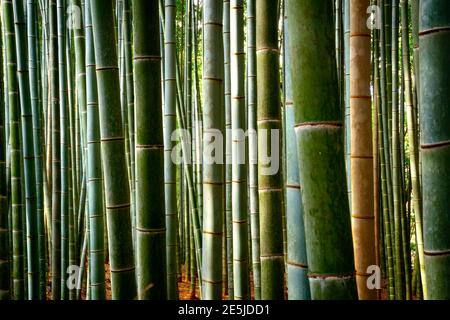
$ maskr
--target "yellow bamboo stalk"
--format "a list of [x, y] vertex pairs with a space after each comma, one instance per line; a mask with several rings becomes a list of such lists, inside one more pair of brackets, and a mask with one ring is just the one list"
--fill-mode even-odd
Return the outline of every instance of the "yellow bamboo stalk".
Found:
[[367, 15], [366, 11], [369, 6], [369, 0], [350, 0], [350, 97], [351, 139], [351, 177], [352, 199], [352, 224], [353, 242], [355, 254], [355, 265], [357, 277], [358, 298], [365, 300], [377, 299], [377, 291], [369, 289], [367, 282], [368, 277], [367, 268], [375, 263], [374, 210], [373, 162], [372, 117], [370, 87], [370, 73], [371, 69], [370, 60], [370, 31], [367, 25]]

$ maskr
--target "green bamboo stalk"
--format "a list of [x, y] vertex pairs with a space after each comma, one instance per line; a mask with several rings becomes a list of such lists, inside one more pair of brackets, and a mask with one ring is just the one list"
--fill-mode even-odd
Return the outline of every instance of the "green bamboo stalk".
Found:
[[[375, 70], [376, 91], [377, 109], [377, 116], [379, 159], [380, 167], [381, 201], [382, 212], [380, 222], [382, 219], [382, 225], [381, 225], [383, 234], [381, 239], [383, 243], [382, 247], [385, 253], [385, 261], [388, 291], [390, 299], [394, 299], [393, 266], [392, 245], [390, 227], [389, 212], [387, 188], [385, 159], [384, 136], [384, 125], [382, 117], [382, 99], [381, 94], [382, 80], [380, 77], [380, 64], [377, 64]], [[380, 46], [378, 43], [374, 46], [375, 54], [375, 60], [380, 61]], [[376, 41], [379, 41], [380, 32], [376, 30]]]
[[340, 107], [338, 89], [334, 42], [333, 13], [332, 2], [297, 1], [289, 0], [287, 9], [291, 18], [289, 29], [290, 54], [298, 58], [292, 60], [292, 74], [297, 140], [298, 145], [300, 181], [303, 186], [302, 197], [304, 209], [305, 231], [311, 293], [312, 299], [357, 299], [349, 209], [349, 204], [345, 195], [345, 177], [343, 112]]
[[31, 108], [29, 75], [27, 59], [28, 53], [26, 49], [26, 29], [24, 13], [24, 5], [23, 1], [13, 1], [14, 20], [17, 57], [17, 70], [19, 86], [20, 108], [21, 112], [22, 140], [23, 146], [22, 151], [24, 159], [24, 164], [25, 202], [27, 234], [27, 256], [28, 299], [37, 299], [39, 291], [39, 269], [38, 271], [39, 260], [37, 246], [36, 190], [35, 160], [34, 155], [33, 133], [32, 112]]
[[346, 82], [345, 73], [345, 57], [346, 51], [344, 46], [345, 42], [345, 38], [344, 33], [345, 33], [344, 26], [345, 0], [335, 0], [335, 8], [336, 44], [336, 54], [338, 74], [339, 90], [341, 105], [344, 106], [346, 97], [345, 94], [345, 80]]
[[247, 184], [246, 145], [245, 133], [246, 129], [245, 108], [245, 76], [244, 72], [245, 64], [244, 39], [244, 9], [242, 0], [231, 0], [230, 5], [230, 32], [231, 80], [231, 118], [232, 130], [231, 134], [232, 144], [232, 208], [233, 230], [233, 254], [234, 298], [238, 300], [250, 300], [249, 275], [248, 221], [247, 204]]
[[405, 299], [405, 276], [403, 264], [402, 240], [401, 225], [401, 200], [400, 163], [399, 120], [398, 70], [398, 0], [392, 0], [391, 6], [392, 14], [392, 54], [391, 58], [392, 64], [392, 123], [392, 171], [394, 215], [394, 241], [395, 263], [395, 275], [396, 299], [401, 300]]
[[[190, 192], [196, 194], [196, 176], [194, 173], [194, 169], [193, 162], [195, 158], [195, 137], [192, 135], [194, 122], [193, 115], [192, 82], [192, 0], [187, 1], [185, 1], [184, 16], [184, 57], [183, 90], [183, 114], [186, 132], [190, 140], [189, 143], [190, 148], [184, 150], [190, 160], [186, 162], [185, 170], [188, 176], [192, 177], [192, 186]], [[191, 299], [195, 297], [195, 281], [196, 277], [195, 272], [195, 244], [193, 240], [194, 230], [193, 223], [194, 225], [193, 217], [188, 209], [186, 216], [187, 221], [186, 226], [186, 240], [188, 244], [189, 250], [187, 253], [187, 262], [189, 275]], [[189, 204], [187, 208], [197, 211], [198, 202], [196, 201]]]
[[[195, 232], [194, 225], [191, 221], [189, 232], [190, 251], [190, 276], [191, 274], [190, 281], [190, 298], [191, 300], [195, 300], [196, 296], [196, 279], [197, 281], [196, 269], [197, 267], [196, 262], [195, 245], [194, 234]], [[193, 217], [191, 214], [190, 218], [192, 222]]]
[[352, 213], [352, 204], [351, 197], [352, 193], [351, 166], [351, 119], [350, 96], [350, 28], [350, 0], [344, 0], [344, 6], [343, 10], [344, 20], [344, 47], [345, 91], [345, 96], [344, 100], [345, 104], [345, 145], [347, 188], [350, 210]]
[[448, 280], [450, 276], [450, 235], [448, 231], [450, 227], [450, 218], [448, 211], [450, 204], [450, 179], [450, 128], [448, 124], [450, 120], [450, 106], [447, 94], [450, 88], [450, 57], [448, 53], [450, 49], [450, 35], [448, 31], [450, 27], [450, 2], [442, 0], [420, 0], [419, 27], [420, 51], [419, 55], [420, 63], [420, 81], [421, 141], [423, 192], [424, 245], [425, 261], [428, 289], [428, 300], [450, 299], [450, 286]]
[[193, 71], [194, 81], [193, 85], [194, 93], [194, 126], [195, 131], [194, 135], [196, 144], [195, 165], [197, 200], [198, 212], [199, 220], [202, 221], [203, 213], [203, 195], [202, 172], [201, 154], [202, 136], [202, 123], [203, 119], [200, 86], [200, 79], [198, 61], [198, 27], [198, 22], [197, 17], [199, 10], [195, 10], [195, 5], [193, 0], [192, 3], [192, 22], [193, 28], [192, 32], [193, 60]]
[[111, 270], [112, 299], [132, 299], [136, 297], [136, 287], [130, 215], [130, 200], [124, 141], [121, 120], [119, 81], [115, 43], [113, 8], [111, 1], [93, 0], [91, 5], [96, 63], [97, 67], [101, 140], [102, 152], [102, 160], [105, 183], [105, 190], [107, 217], [109, 254]]
[[66, 53], [66, 41], [65, 37], [66, 25], [64, 0], [57, 0], [57, 25], [58, 45], [59, 85], [60, 127], [61, 175], [61, 192], [59, 196], [61, 197], [61, 259], [61, 300], [68, 300], [68, 288], [66, 283], [68, 276], [67, 270], [69, 266], [69, 234], [68, 187], [68, 146], [69, 142], [68, 125], [68, 101]]
[[[76, 236], [75, 223], [76, 216], [74, 210], [74, 205], [76, 197], [74, 193], [74, 180], [72, 175], [73, 171], [72, 160], [73, 148], [71, 132], [69, 128], [75, 103], [75, 96], [71, 88], [75, 88], [75, 82], [72, 75], [72, 66], [74, 59], [72, 54], [73, 52], [71, 44], [70, 29], [67, 29], [66, 34], [68, 44], [65, 51], [65, 59], [67, 68], [66, 71], [66, 78], [68, 91], [67, 108], [66, 122], [67, 142], [67, 180], [68, 188], [67, 186], [68, 218], [67, 226], [68, 238], [68, 266], [74, 266], [78, 264], [78, 258], [76, 252], [76, 242], [75, 240]], [[69, 286], [68, 289], [68, 300], [75, 300], [76, 296], [76, 288]]]
[[167, 299], [166, 240], [164, 194], [164, 177], [163, 173], [164, 161], [161, 97], [161, 65], [158, 3], [154, 1], [138, 0], [133, 2], [134, 59], [135, 81], [136, 125], [136, 173], [137, 179], [136, 208], [136, 247], [138, 290], [139, 299]]
[[[183, 197], [184, 206], [183, 210], [184, 222], [184, 241], [185, 247], [184, 258], [185, 266], [186, 278], [189, 282], [191, 276], [190, 270], [191, 271], [190, 265], [191, 261], [190, 256], [191, 252], [190, 248], [191, 244], [189, 234], [190, 236], [190, 225], [189, 212], [189, 199], [188, 190], [186, 190], [188, 187], [185, 186], [184, 199]], [[182, 171], [185, 175], [185, 183], [187, 186], [187, 178], [186, 171]]]
[[[22, 222], [21, 227], [23, 231], [22, 233], [22, 237], [17, 240], [22, 241], [23, 245], [24, 259], [24, 268], [23, 272], [24, 276], [24, 299], [28, 299], [28, 293], [29, 289], [27, 283], [28, 266], [27, 251], [27, 231], [26, 200], [25, 200], [23, 204], [20, 209], [21, 221]], [[25, 176], [24, 170], [23, 151], [22, 131], [20, 131], [19, 138], [21, 148], [19, 152], [19, 158], [23, 161], [20, 161], [20, 175], [22, 178], [21, 185], [24, 186], [24, 174]], [[26, 199], [26, 193], [23, 187], [21, 187], [20, 190], [21, 195], [21, 199]], [[20, 91], [19, 94], [20, 97]]]
[[178, 229], [176, 192], [177, 188], [176, 181], [176, 167], [171, 158], [172, 151], [174, 146], [172, 139], [172, 133], [176, 128], [176, 76], [175, 72], [176, 64], [176, 4], [174, 0], [165, 0], [165, 63], [164, 73], [165, 79], [165, 105], [164, 120], [165, 125], [164, 129], [165, 161], [165, 197], [166, 219], [167, 232], [166, 237], [167, 265], [167, 298], [170, 300], [178, 300], [177, 271], [177, 257], [176, 252], [177, 246], [176, 242]]
[[[130, 0], [123, 0], [124, 11], [123, 15], [124, 23], [123, 29], [124, 37], [123, 36], [124, 46], [125, 72], [126, 78], [127, 106], [129, 138], [129, 150], [135, 150], [135, 116], [134, 93], [133, 57], [132, 50], [132, 37], [131, 9]], [[135, 213], [136, 201], [135, 155], [135, 152], [130, 152], [130, 161], [131, 173], [130, 177], [131, 195], [131, 207], [132, 225], [134, 229], [136, 215]]]
[[[186, 272], [189, 280], [190, 278], [190, 257], [191, 251], [186, 248], [190, 248], [189, 226], [192, 222], [194, 230], [194, 240], [197, 271], [197, 277], [198, 275], [200, 286], [202, 282], [201, 278], [202, 241], [200, 227], [200, 219], [196, 195], [195, 197], [194, 183], [192, 175], [192, 170], [189, 171], [188, 164], [192, 159], [188, 145], [189, 141], [185, 141], [189, 136], [186, 123], [186, 117], [182, 108], [182, 103], [177, 103], [176, 108], [178, 127], [182, 130], [182, 134], [180, 136], [182, 151], [182, 159], [184, 179], [183, 179], [186, 184], [186, 188], [183, 194], [185, 196], [183, 209], [184, 219], [184, 242], [186, 247], [185, 252]], [[177, 83], [179, 86], [179, 75], [177, 72]], [[179, 102], [184, 100], [179, 99]]]
[[[301, 189], [298, 162], [298, 153], [294, 125], [294, 105], [292, 95], [292, 65], [290, 56], [287, 49], [284, 58], [286, 77], [285, 81], [286, 85], [286, 113], [285, 117], [286, 155], [286, 205], [287, 227], [288, 236], [287, 237], [288, 244], [287, 257], [287, 272], [288, 296], [290, 300], [310, 300], [310, 292], [309, 283], [307, 275], [308, 270], [305, 239], [305, 234], [303, 214], [304, 214], [301, 196]], [[286, 43], [286, 49], [289, 42], [289, 23], [288, 12], [286, 12], [284, 19], [284, 40]]]
[[415, 216], [415, 227], [417, 243], [418, 261], [420, 273], [417, 276], [421, 278], [423, 294], [425, 301], [427, 298], [427, 287], [425, 270], [423, 244], [422, 213], [422, 208], [421, 185], [419, 179], [419, 152], [417, 128], [418, 120], [416, 117], [416, 106], [413, 102], [413, 98], [411, 72], [411, 66], [409, 50], [410, 46], [409, 39], [408, 0], [400, 0], [401, 10], [402, 36], [403, 75], [405, 81], [405, 104], [407, 116], [407, 122], [408, 132], [410, 169], [412, 189], [412, 204]]
[[15, 301], [24, 299], [25, 295], [24, 262], [24, 255], [22, 207], [24, 206], [22, 198], [22, 179], [20, 167], [21, 160], [20, 155], [20, 134], [19, 119], [20, 119], [18, 87], [16, 57], [16, 51], [14, 39], [15, 35], [14, 29], [13, 10], [12, 2], [7, 0], [2, 0], [2, 20], [5, 33], [5, 49], [7, 65], [8, 93], [9, 99], [8, 103], [9, 107], [9, 135], [10, 152], [11, 204], [11, 221], [10, 223], [12, 231], [12, 262], [11, 272], [12, 282], [12, 297]]
[[51, 215], [52, 225], [52, 239], [51, 243], [52, 249], [52, 262], [51, 266], [52, 280], [52, 300], [60, 300], [61, 296], [61, 204], [61, 186], [60, 137], [60, 123], [59, 119], [60, 113], [60, 97], [58, 77], [58, 60], [57, 15], [56, 0], [50, 0], [49, 5], [49, 57], [51, 116], [52, 121], [51, 131], [52, 129], [51, 144], [51, 160], [52, 166], [51, 170], [52, 180], [52, 211]]
[[257, 158], [258, 156], [256, 135], [257, 125], [257, 90], [256, 67], [256, 22], [255, 18], [256, 12], [256, 4], [255, 0], [249, 0], [247, 3], [247, 70], [248, 95], [247, 99], [248, 103], [248, 131], [250, 135], [248, 140], [249, 156], [249, 209], [251, 225], [252, 260], [253, 268], [254, 296], [256, 300], [261, 300], [261, 271], [260, 248], [260, 232], [259, 209], [258, 180], [258, 171]]
[[[76, 168], [78, 164], [76, 157], [77, 152], [76, 152], [78, 137], [76, 137], [75, 126], [75, 113], [78, 112], [78, 108], [75, 106], [73, 101], [75, 97], [72, 93], [71, 87], [73, 77], [71, 75], [71, 63], [73, 50], [68, 46], [66, 46], [67, 65], [68, 83], [68, 91], [70, 99], [68, 99], [69, 105], [68, 119], [69, 143], [70, 141], [68, 150], [69, 154], [69, 160], [70, 164], [68, 178], [72, 181], [69, 185], [69, 199], [72, 203], [72, 212], [74, 213], [73, 222], [78, 221], [78, 214], [79, 210], [78, 207], [80, 195], [81, 188], [78, 184], [78, 180]], [[76, 234], [78, 235], [78, 224], [73, 226], [75, 230]], [[77, 245], [81, 245], [77, 241], [76, 242]], [[69, 206], [69, 213], [71, 209]], [[78, 240], [78, 236], [75, 239]]]
[[234, 300], [234, 282], [233, 259], [233, 245], [232, 200], [232, 137], [229, 133], [231, 129], [231, 83], [230, 54], [230, 0], [223, 0], [223, 31], [224, 53], [224, 92], [225, 98], [224, 102], [225, 106], [225, 122], [226, 136], [225, 157], [226, 161], [225, 166], [225, 227], [226, 236], [227, 260], [226, 268], [227, 270], [227, 278], [228, 296], [229, 300]]
[[87, 193], [87, 184], [86, 173], [84, 172], [81, 179], [80, 191], [81, 193], [79, 197], [79, 202], [77, 206], [78, 210], [77, 215], [76, 227], [77, 233], [77, 239], [78, 249], [81, 249], [83, 239], [86, 219], [85, 220], [86, 214], [85, 216]]
[[[387, 10], [382, 9], [381, 12], [381, 23], [382, 27], [380, 31], [380, 80], [381, 102], [381, 117], [383, 148], [383, 154], [382, 171], [384, 169], [386, 192], [387, 197], [386, 210], [387, 215], [385, 221], [388, 232], [391, 238], [390, 244], [392, 249], [392, 264], [391, 268], [393, 273], [389, 278], [393, 280], [389, 284], [390, 288], [389, 295], [394, 300], [396, 288], [395, 283], [395, 276], [396, 272], [395, 263], [396, 256], [392, 247], [395, 243], [393, 238], [394, 236], [393, 201], [391, 169], [391, 160], [390, 133], [392, 130], [388, 114], [390, 109], [391, 103], [389, 103], [391, 94], [389, 91], [389, 78], [391, 78], [389, 66], [390, 66], [389, 58], [390, 54], [388, 47], [390, 48], [390, 44], [386, 30], [387, 18], [385, 11], [390, 12]], [[380, 7], [385, 8], [385, 0], [380, 0]]]
[[[77, 99], [78, 110], [80, 119], [80, 130], [83, 159], [86, 159], [87, 149], [87, 126], [86, 93], [85, 47], [85, 37], [83, 25], [83, 14], [78, 18], [80, 25], [73, 28], [73, 39], [75, 54], [75, 80], [76, 95], [72, 95]], [[70, 4], [80, 9], [81, 10], [81, 0], [70, 0]], [[78, 190], [79, 182], [74, 183], [76, 192]], [[78, 194], [76, 194], [75, 202], [78, 200]], [[71, 90], [70, 86], [68, 90]]]
[[261, 259], [261, 299], [282, 300], [284, 297], [284, 264], [282, 214], [281, 210], [282, 200], [282, 177], [278, 169], [276, 173], [270, 172], [269, 166], [277, 164], [265, 162], [265, 157], [270, 154], [276, 157], [274, 161], [279, 163], [280, 156], [272, 149], [273, 145], [280, 147], [280, 137], [279, 132], [281, 128], [280, 100], [279, 87], [279, 61], [277, 17], [274, 13], [278, 11], [278, 1], [263, 0], [258, 2], [256, 9], [256, 29], [257, 77], [258, 104], [257, 108], [258, 138], [258, 179], [261, 243], [260, 253]]
[[[0, 60], [2, 64], [0, 67], [0, 300], [7, 300], [11, 298], [10, 285], [10, 259], [9, 255], [10, 251], [10, 244], [9, 237], [10, 233], [9, 220], [8, 195], [7, 188], [7, 170], [8, 170], [6, 162], [7, 158], [7, 127], [6, 123], [8, 120], [4, 92], [4, 75], [3, 68], [4, 64], [3, 45], [3, 36], [0, 39]], [[3, 30], [0, 16], [0, 29], [4, 35]]]
[[86, 74], [87, 132], [88, 150], [87, 148], [88, 200], [89, 228], [89, 249], [90, 291], [92, 300], [103, 300], [106, 298], [105, 283], [105, 264], [104, 221], [103, 198], [103, 191], [102, 184], [103, 182], [101, 162], [100, 126], [99, 117], [97, 85], [95, 57], [90, 6], [90, 2], [88, 0], [85, 6], [85, 18], [86, 22], [85, 26], [86, 44], [85, 48], [86, 66]]
[[[412, 36], [413, 54], [414, 76], [415, 83], [416, 89], [415, 91], [416, 95], [420, 95], [420, 59], [419, 54], [420, 50], [419, 35], [419, 4], [419, 0], [411, 0], [411, 14]], [[420, 105], [420, 100], [418, 97], [417, 106], [418, 110]]]
[[[204, 154], [203, 175], [203, 230], [202, 253], [202, 297], [207, 300], [222, 299], [222, 266], [220, 257], [222, 245], [222, 228], [224, 209], [222, 198], [225, 190], [224, 185], [225, 171], [223, 155], [224, 149], [221, 145], [219, 150], [215, 150], [220, 156], [218, 163], [212, 163], [211, 159], [204, 159], [211, 156]], [[223, 63], [224, 63], [222, 34], [223, 4], [213, 0], [205, 0], [203, 4], [203, 23], [204, 27], [203, 44], [204, 48], [203, 65], [203, 92], [204, 116], [203, 147], [204, 153], [217, 134], [223, 138], [225, 118], [223, 99], [224, 90], [223, 85]]]
[[44, 300], [46, 293], [46, 265], [45, 242], [44, 217], [43, 186], [43, 158], [41, 138], [41, 112], [39, 106], [40, 101], [39, 94], [39, 64], [37, 52], [38, 51], [37, 36], [37, 26], [38, 22], [36, 16], [37, 9], [35, 0], [27, 0], [27, 21], [29, 69], [30, 93], [33, 127], [33, 142], [35, 162], [36, 183], [37, 237], [38, 256], [39, 292], [39, 299]]
[[[193, 66], [192, 60], [193, 26], [193, 0], [188, 0], [185, 5], [185, 14], [184, 18], [185, 22], [184, 65], [184, 81], [183, 116], [185, 123], [185, 129], [190, 140], [189, 143], [190, 148], [183, 151], [184, 153], [188, 153], [189, 161], [185, 162], [186, 177], [191, 179], [191, 188], [188, 182], [189, 192], [193, 198], [189, 194], [190, 212], [188, 219], [192, 229], [188, 229], [189, 233], [188, 240], [190, 243], [190, 251], [189, 255], [191, 260], [189, 263], [191, 280], [191, 296], [195, 296], [194, 288], [192, 284], [195, 280], [196, 276], [194, 272], [196, 268], [194, 258], [197, 260], [197, 273], [200, 274], [201, 259], [199, 253], [200, 246], [199, 236], [200, 216], [197, 187], [198, 183], [198, 176], [194, 169], [197, 167], [195, 162], [196, 156], [196, 149], [199, 149], [196, 143], [196, 137], [193, 133], [195, 116], [195, 112], [193, 107], [192, 90], [193, 84], [192, 80]], [[193, 252], [196, 252], [195, 257]]]

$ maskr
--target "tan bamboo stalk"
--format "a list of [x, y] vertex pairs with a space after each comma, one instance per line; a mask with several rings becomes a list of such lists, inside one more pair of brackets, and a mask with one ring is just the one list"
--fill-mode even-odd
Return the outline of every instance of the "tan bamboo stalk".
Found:
[[369, 0], [350, 0], [350, 93], [351, 149], [352, 227], [358, 295], [360, 299], [376, 299], [376, 290], [369, 289], [367, 285], [367, 267], [375, 264], [374, 212], [373, 181], [372, 112], [371, 108], [370, 79], [371, 68], [370, 59], [371, 52], [370, 39], [370, 31], [367, 26], [367, 16], [366, 11], [369, 5]]

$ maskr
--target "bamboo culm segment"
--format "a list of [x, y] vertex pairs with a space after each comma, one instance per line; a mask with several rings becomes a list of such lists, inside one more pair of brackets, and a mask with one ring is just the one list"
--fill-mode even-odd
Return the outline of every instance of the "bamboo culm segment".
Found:
[[[222, 33], [223, 25], [223, 5], [217, 0], [207, 0], [203, 2], [204, 8], [203, 17], [204, 31], [203, 84], [203, 102], [204, 106], [203, 113], [203, 150], [205, 151], [214, 138], [214, 135], [220, 133], [223, 137], [225, 118], [223, 100], [224, 89], [223, 84], [223, 65], [224, 61]], [[223, 162], [210, 164], [204, 158], [203, 171], [203, 230], [202, 253], [202, 298], [208, 300], [220, 300], [222, 296], [222, 265], [221, 256], [222, 248], [224, 204], [222, 200], [225, 191], [224, 184], [225, 172]], [[222, 156], [225, 150], [217, 150]]]
[[356, 299], [357, 295], [355, 278], [349, 207], [345, 190], [346, 185], [344, 156], [342, 112], [340, 108], [337, 82], [336, 61], [333, 53], [334, 49], [333, 9], [331, 2], [308, 1], [302, 0], [298, 1], [290, 0], [287, 4], [287, 11], [292, 19], [289, 26], [289, 48], [291, 56], [297, 56], [292, 62], [293, 95], [295, 108], [295, 119], [299, 158], [300, 181], [303, 187], [302, 198], [304, 209], [305, 231], [311, 293], [311, 299]]
[[351, 200], [353, 241], [355, 253], [355, 263], [358, 294], [360, 299], [369, 300], [376, 299], [376, 290], [369, 289], [367, 285], [368, 276], [367, 271], [368, 267], [375, 264], [374, 210], [373, 159], [372, 132], [372, 117], [370, 89], [370, 31], [367, 27], [366, 11], [369, 6], [369, 1], [350, 0], [350, 109], [351, 131], [351, 185], [352, 195]]
[[87, 125], [87, 138], [88, 146], [87, 150], [88, 198], [89, 232], [89, 247], [90, 291], [92, 300], [103, 300], [106, 298], [105, 283], [105, 256], [104, 225], [105, 217], [103, 206], [102, 168], [101, 143], [98, 99], [96, 69], [94, 46], [92, 28], [90, 3], [86, 2], [85, 9], [86, 29], [85, 27], [86, 43], [86, 83]]
[[245, 139], [245, 135], [240, 133], [246, 132], [245, 113], [245, 84], [244, 69], [245, 65], [243, 12], [244, 14], [243, 0], [231, 0], [230, 5], [230, 32], [231, 76], [231, 106], [232, 142], [232, 208], [233, 230], [233, 265], [234, 287], [234, 298], [238, 300], [250, 300], [249, 274], [248, 225], [247, 200], [247, 173]]
[[176, 128], [176, 47], [175, 43], [176, 29], [176, 5], [174, 0], [165, 0], [165, 52], [164, 70], [165, 80], [164, 119], [165, 129], [164, 137], [165, 157], [165, 203], [167, 232], [166, 237], [167, 259], [167, 298], [175, 301], [178, 297], [178, 273], [177, 269], [178, 265], [177, 256], [177, 235], [178, 229], [176, 183], [176, 166], [172, 161], [171, 156], [174, 145], [172, 139], [172, 133]]
[[450, 49], [450, 2], [443, 0], [421, 0], [420, 5], [420, 21], [419, 25], [420, 47], [419, 57], [420, 61], [420, 88], [421, 136], [422, 174], [423, 183], [424, 243], [425, 261], [428, 289], [428, 298], [433, 300], [450, 299], [450, 287], [448, 279], [450, 278], [450, 235], [448, 231], [450, 227], [450, 217], [449, 213], [450, 203], [450, 153], [450, 106], [447, 93], [450, 89], [450, 57], [448, 53]]
[[12, 294], [11, 298], [15, 300], [21, 300], [25, 298], [24, 259], [23, 224], [22, 213], [22, 209], [24, 205], [22, 194], [22, 180], [20, 164], [22, 160], [20, 148], [20, 118], [18, 86], [17, 76], [16, 51], [14, 40], [15, 33], [14, 30], [13, 9], [11, 1], [2, 0], [2, 20], [5, 33], [5, 50], [7, 62], [7, 68], [9, 119], [9, 135], [10, 152], [11, 204], [12, 208], [10, 212], [11, 216], [10, 220], [12, 232], [11, 242], [12, 256], [11, 274]]
[[[308, 276], [308, 267], [305, 238], [304, 217], [304, 211], [301, 196], [301, 188], [298, 161], [298, 148], [294, 125], [295, 125], [294, 112], [295, 107], [293, 103], [292, 92], [292, 78], [291, 57], [287, 51], [285, 57], [286, 104], [285, 108], [286, 164], [286, 217], [288, 241], [287, 268], [287, 279], [289, 300], [310, 300], [310, 290]], [[289, 42], [289, 13], [286, 11], [284, 19], [284, 40], [287, 46]]]
[[[0, 300], [9, 300], [11, 294], [10, 289], [10, 268], [11, 270], [9, 255], [10, 251], [9, 230], [8, 196], [7, 185], [7, 176], [6, 155], [7, 149], [6, 144], [7, 140], [6, 129], [6, 122], [8, 121], [2, 100], [0, 103]], [[4, 83], [3, 64], [0, 68], [0, 98], [4, 97], [3, 87]], [[0, 61], [3, 61], [3, 36], [0, 40]], [[0, 22], [0, 30], [3, 30]]]
[[91, 5], [95, 53], [97, 69], [97, 80], [99, 100], [100, 127], [101, 137], [102, 160], [104, 176], [108, 233], [109, 258], [111, 269], [112, 298], [115, 300], [136, 298], [136, 292], [135, 269], [133, 253], [130, 207], [129, 182], [126, 166], [125, 145], [121, 119], [119, 80], [118, 65], [114, 27], [114, 20], [112, 2], [100, 0], [92, 0]]
[[35, 163], [36, 183], [37, 236], [38, 258], [39, 290], [38, 295], [41, 300], [45, 299], [46, 293], [46, 282], [47, 276], [45, 238], [44, 211], [44, 194], [43, 190], [44, 184], [44, 178], [42, 144], [41, 133], [42, 135], [41, 121], [41, 115], [39, 93], [39, 72], [41, 72], [38, 62], [37, 27], [37, 4], [35, 0], [27, 0], [27, 21], [28, 43], [29, 79], [33, 127], [33, 139]]
[[[229, 300], [234, 300], [234, 278], [233, 255], [233, 238], [232, 195], [232, 137], [230, 134], [226, 134], [225, 151], [225, 157], [226, 161], [225, 166], [225, 222], [226, 242], [224, 246], [227, 250], [227, 287]], [[230, 60], [231, 56], [230, 51], [230, 0], [223, 0], [223, 31], [224, 53], [224, 75], [225, 117], [225, 129], [230, 130], [232, 125], [231, 112], [231, 71]]]
[[259, 206], [258, 183], [258, 166], [256, 162], [258, 156], [256, 135], [257, 125], [257, 91], [256, 68], [256, 23], [255, 19], [256, 11], [256, 5], [255, 0], [248, 0], [247, 5], [247, 68], [248, 94], [247, 98], [248, 104], [248, 128], [249, 132], [253, 132], [248, 141], [249, 155], [249, 209], [251, 225], [252, 263], [254, 290], [255, 301], [261, 299], [261, 271], [260, 248], [260, 229]]
[[[282, 216], [282, 179], [280, 169], [274, 175], [263, 160], [266, 155], [262, 152], [274, 155], [275, 151], [270, 149], [272, 145], [281, 146], [281, 141], [279, 133], [281, 129], [281, 121], [279, 81], [278, 18], [275, 13], [278, 12], [278, 1], [260, 0], [256, 7], [256, 44], [257, 66], [257, 90], [258, 94], [257, 105], [258, 141], [258, 174], [259, 196], [260, 225], [261, 287], [261, 299], [280, 300], [284, 299], [284, 262]], [[265, 175], [263, 171], [270, 174]]]
[[418, 257], [420, 272], [420, 277], [422, 285], [424, 299], [427, 300], [427, 287], [425, 269], [423, 246], [422, 209], [421, 185], [419, 177], [420, 172], [419, 165], [419, 151], [418, 132], [417, 105], [414, 105], [412, 80], [411, 75], [411, 67], [409, 49], [410, 48], [409, 37], [408, 0], [400, 0], [401, 10], [402, 38], [402, 58], [403, 66], [402, 70], [405, 83], [405, 104], [407, 116], [407, 121], [409, 145], [409, 153], [411, 173], [412, 194], [413, 208], [415, 216], [416, 237], [417, 243]]
[[164, 149], [163, 142], [161, 92], [161, 66], [158, 3], [154, 1], [138, 0], [133, 2], [134, 58], [135, 84], [136, 132], [136, 201], [136, 246], [138, 293], [139, 299], [167, 299], [166, 236], [164, 182]]

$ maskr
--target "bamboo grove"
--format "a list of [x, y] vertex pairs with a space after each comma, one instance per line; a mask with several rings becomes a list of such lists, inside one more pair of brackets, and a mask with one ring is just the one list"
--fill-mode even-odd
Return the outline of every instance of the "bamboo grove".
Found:
[[148, 299], [311, 300], [335, 299], [390, 300], [450, 299], [450, 8], [448, 0], [1, 0], [0, 79], [0, 300], [144, 300]]

